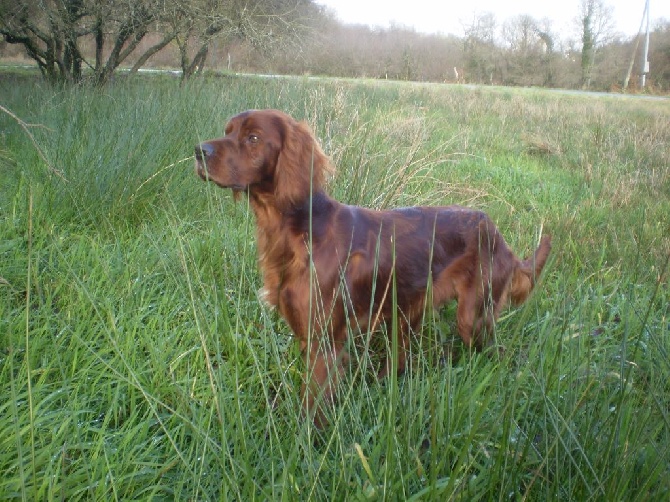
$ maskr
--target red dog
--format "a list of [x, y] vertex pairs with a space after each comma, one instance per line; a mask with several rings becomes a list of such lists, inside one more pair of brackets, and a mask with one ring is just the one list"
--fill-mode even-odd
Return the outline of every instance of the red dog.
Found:
[[[303, 388], [303, 405], [318, 427], [326, 423], [318, 398], [330, 401], [348, 358], [345, 347], [349, 330], [368, 332], [392, 318], [394, 296], [397, 308], [398, 372], [404, 371], [410, 331], [418, 331], [427, 304], [437, 307], [456, 298], [458, 332], [464, 343], [481, 351], [502, 307], [509, 303], [519, 305], [528, 297], [550, 253], [550, 236], [543, 237], [533, 257], [522, 262], [514, 255], [486, 213], [457, 206], [437, 207], [417, 207], [380, 211], [342, 204], [329, 197], [322, 187], [331, 165], [307, 126], [275, 109], [243, 112], [228, 121], [224, 137], [202, 143], [195, 148], [196, 172], [204, 179], [233, 190], [234, 194], [247, 193], [256, 218], [259, 260], [263, 276], [265, 300], [277, 308], [295, 334], [306, 357], [307, 374]], [[389, 357], [379, 376], [385, 376], [390, 369]]]

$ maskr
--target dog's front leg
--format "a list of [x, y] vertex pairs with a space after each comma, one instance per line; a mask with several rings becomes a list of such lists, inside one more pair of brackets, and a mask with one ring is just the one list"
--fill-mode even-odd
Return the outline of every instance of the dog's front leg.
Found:
[[303, 410], [306, 416], [312, 419], [317, 428], [324, 428], [328, 423], [326, 416], [326, 408], [334, 404], [337, 386], [344, 373], [344, 369], [349, 358], [343, 343], [323, 340], [314, 340], [304, 349], [306, 370], [302, 388], [302, 396]]

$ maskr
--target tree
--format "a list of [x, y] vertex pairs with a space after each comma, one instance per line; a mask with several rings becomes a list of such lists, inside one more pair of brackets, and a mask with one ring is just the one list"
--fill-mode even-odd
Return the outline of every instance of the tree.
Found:
[[[97, 86], [105, 84], [117, 68], [132, 55], [136, 60], [132, 70], [136, 70], [158, 51], [175, 40], [179, 48], [184, 79], [204, 65], [210, 42], [216, 37], [241, 37], [260, 47], [275, 41], [285, 34], [299, 31], [302, 25], [298, 22], [299, 14], [312, 5], [312, 0], [175, 0], [0, 0], [0, 33], [8, 43], [23, 45], [29, 57], [35, 60], [46, 79], [54, 83], [77, 83], [84, 79], [86, 68], [90, 69], [90, 77]], [[150, 31], [159, 31], [162, 35], [159, 42], [135, 54], [141, 42]], [[192, 57], [189, 51], [189, 43], [198, 47]], [[85, 49], [93, 42], [93, 52]]]
[[219, 39], [228, 42], [232, 40], [244, 40], [260, 51], [267, 51], [278, 45], [287, 44], [304, 36], [309, 30], [309, 22], [304, 20], [319, 15], [320, 11], [310, 0], [268, 0], [264, 1], [244, 0], [181, 0], [171, 3], [171, 9], [165, 20], [170, 26], [170, 32], [176, 32], [175, 40], [180, 52], [180, 61], [183, 79], [203, 70], [212, 41]]
[[503, 53], [505, 63], [503, 83], [510, 85], [554, 85], [554, 76], [556, 56], [555, 45], [556, 37], [552, 32], [551, 21], [547, 19], [539, 21], [528, 15], [519, 15], [504, 22], [502, 31]]
[[541, 63], [541, 55], [543, 48], [543, 43], [537, 35], [537, 21], [529, 15], [521, 15], [505, 21], [502, 28], [502, 35], [505, 47], [506, 74], [503, 83], [518, 85], [538, 85], [543, 83], [535, 81], [540, 74], [538, 70]]
[[[116, 69], [135, 49], [157, 19], [163, 5], [163, 0], [110, 0], [103, 2], [91, 0], [0, 0], [0, 32], [8, 43], [23, 44], [29, 57], [35, 60], [46, 79], [51, 82], [80, 82], [84, 75], [83, 70], [86, 66], [91, 69], [93, 82], [103, 85]], [[95, 46], [93, 62], [81, 49], [84, 40], [93, 40]], [[111, 48], [105, 46], [109, 41]]]
[[475, 15], [473, 22], [469, 26], [465, 27], [464, 51], [466, 70], [474, 81], [492, 83], [494, 79], [494, 74], [498, 68], [497, 64], [498, 56], [498, 48], [495, 42], [495, 37], [497, 24], [495, 17], [492, 13], [486, 13], [479, 15]]
[[543, 85], [551, 87], [555, 86], [556, 63], [558, 56], [556, 49], [556, 44], [558, 37], [553, 33], [551, 20], [545, 19], [535, 27], [536, 33], [541, 42], [540, 44], [542, 55], [540, 57], [544, 71], [544, 80]]
[[582, 45], [581, 58], [581, 74], [582, 88], [587, 89], [591, 86], [592, 71], [595, 63], [596, 53], [601, 46], [609, 42], [613, 36], [614, 30], [614, 25], [612, 11], [612, 7], [605, 5], [603, 0], [581, 0], [580, 8], [581, 10], [580, 16]]
[[650, 86], [667, 93], [670, 91], [670, 20], [660, 19], [651, 34], [652, 40], [651, 48], [649, 58], [651, 65], [650, 82]]

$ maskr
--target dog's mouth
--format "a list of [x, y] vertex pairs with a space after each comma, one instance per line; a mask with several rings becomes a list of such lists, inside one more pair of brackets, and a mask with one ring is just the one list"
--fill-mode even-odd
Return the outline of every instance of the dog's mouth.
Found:
[[233, 183], [225, 183], [212, 176], [210, 172], [203, 163], [196, 159], [196, 165], [195, 169], [197, 174], [203, 181], [207, 181], [212, 182], [218, 186], [225, 189], [230, 189], [234, 192], [244, 192], [247, 188], [247, 186], [239, 184]]
[[199, 177], [205, 181], [209, 181], [213, 179], [209, 176], [209, 172], [204, 165], [200, 160], [196, 160], [195, 169], [196, 172]]
[[215, 180], [210, 176], [210, 172], [200, 160], [196, 160], [195, 170], [197, 175], [203, 180], [206, 181], [210, 181], [215, 182]]

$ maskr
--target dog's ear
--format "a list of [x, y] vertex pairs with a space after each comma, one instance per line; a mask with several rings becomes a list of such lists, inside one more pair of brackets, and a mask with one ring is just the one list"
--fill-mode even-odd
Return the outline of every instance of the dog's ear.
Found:
[[324, 154], [306, 123], [291, 120], [286, 126], [286, 132], [276, 165], [274, 177], [276, 202], [281, 207], [300, 205], [312, 194], [320, 190], [324, 185], [326, 175], [333, 171], [328, 157]]

